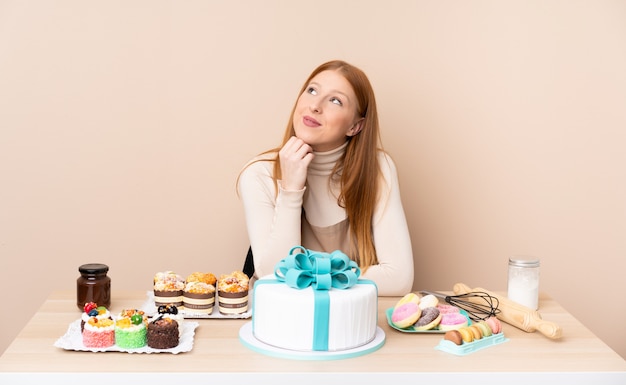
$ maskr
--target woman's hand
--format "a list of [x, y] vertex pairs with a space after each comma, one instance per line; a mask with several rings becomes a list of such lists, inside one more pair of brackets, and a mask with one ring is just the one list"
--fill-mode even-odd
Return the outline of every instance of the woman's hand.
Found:
[[279, 152], [280, 163], [282, 176], [281, 177], [281, 185], [283, 189], [292, 191], [301, 190], [305, 187], [308, 166], [314, 157], [311, 147], [299, 138], [292, 136]]

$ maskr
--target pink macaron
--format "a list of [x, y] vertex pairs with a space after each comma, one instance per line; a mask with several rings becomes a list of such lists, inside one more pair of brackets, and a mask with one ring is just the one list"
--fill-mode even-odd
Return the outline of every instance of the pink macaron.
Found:
[[493, 334], [497, 334], [501, 332], [502, 332], [502, 325], [499, 319], [494, 316], [492, 316], [485, 320], [487, 324], [491, 329], [493, 333]]

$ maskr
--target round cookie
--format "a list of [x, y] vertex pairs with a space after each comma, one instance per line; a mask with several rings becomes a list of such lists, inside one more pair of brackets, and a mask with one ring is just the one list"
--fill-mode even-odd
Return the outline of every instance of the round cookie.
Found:
[[443, 316], [439, 325], [439, 330], [445, 331], [449, 330], [458, 329], [464, 327], [468, 325], [468, 321], [466, 317], [459, 313], [449, 313], [441, 315]]
[[396, 307], [393, 311], [391, 319], [394, 325], [400, 328], [406, 328], [412, 325], [420, 318], [421, 314], [421, 310], [416, 302], [409, 302]]
[[439, 311], [436, 307], [427, 307], [422, 309], [422, 313], [420, 317], [414, 325], [413, 328], [414, 330], [419, 331], [429, 330], [435, 328], [440, 322], [442, 317]]
[[456, 307], [456, 306], [439, 303], [437, 306], [441, 314], [456, 313], [460, 313], [460, 308]]
[[428, 307], [435, 307], [437, 306], [439, 302], [436, 296], [432, 295], [433, 294], [428, 294], [421, 298], [419, 302], [419, 307], [423, 310]]
[[419, 304], [420, 300], [420, 298], [417, 294], [413, 293], [408, 293], [399, 300], [394, 307], [394, 310], [400, 306], [401, 306], [407, 303], [412, 303]]

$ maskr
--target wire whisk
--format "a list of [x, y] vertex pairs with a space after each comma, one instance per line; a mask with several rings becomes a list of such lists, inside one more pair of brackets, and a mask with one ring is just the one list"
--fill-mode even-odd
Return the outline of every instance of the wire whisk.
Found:
[[499, 313], [499, 299], [485, 292], [478, 291], [455, 295], [448, 295], [441, 293], [426, 291], [420, 291], [420, 293], [433, 295], [438, 298], [442, 299], [449, 304], [457, 307], [466, 311], [470, 319], [474, 321], [484, 320]]

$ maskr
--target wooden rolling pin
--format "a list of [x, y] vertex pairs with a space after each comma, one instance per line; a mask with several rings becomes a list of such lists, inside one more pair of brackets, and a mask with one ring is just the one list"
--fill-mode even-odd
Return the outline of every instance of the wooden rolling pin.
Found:
[[[497, 295], [482, 288], [476, 288], [472, 289], [463, 283], [456, 283], [453, 289], [454, 293], [458, 295], [473, 292], [484, 292], [498, 299], [500, 312], [496, 315], [498, 319], [522, 330], [526, 332], [533, 332], [537, 330], [549, 338], [554, 339], [560, 338], [562, 334], [562, 330], [560, 326], [552, 322], [543, 320], [539, 312], [510, 300], [508, 298]], [[470, 297], [465, 299], [477, 303], [483, 303], [480, 298], [472, 298]]]

